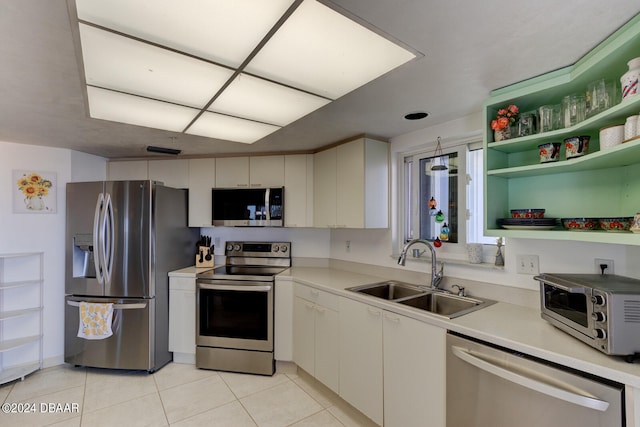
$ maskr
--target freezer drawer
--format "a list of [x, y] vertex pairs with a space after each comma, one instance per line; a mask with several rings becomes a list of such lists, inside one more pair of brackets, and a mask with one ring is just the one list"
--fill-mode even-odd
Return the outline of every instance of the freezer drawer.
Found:
[[[120, 299], [77, 297], [66, 296], [65, 301], [65, 362], [76, 365], [103, 368], [142, 370], [150, 371], [155, 370], [154, 349], [153, 317], [155, 312], [155, 299]], [[88, 340], [77, 337], [79, 322], [79, 304], [83, 302], [114, 303], [114, 309], [112, 327], [113, 335], [105, 339], [97, 340]]]

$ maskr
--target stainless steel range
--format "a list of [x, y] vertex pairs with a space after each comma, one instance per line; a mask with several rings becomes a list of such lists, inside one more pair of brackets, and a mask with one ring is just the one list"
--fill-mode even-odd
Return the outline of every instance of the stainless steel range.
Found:
[[196, 366], [200, 368], [267, 375], [272, 375], [275, 371], [274, 348], [274, 287], [275, 275], [291, 267], [291, 242], [227, 242], [225, 250], [226, 260], [224, 265], [197, 275], [196, 320]]

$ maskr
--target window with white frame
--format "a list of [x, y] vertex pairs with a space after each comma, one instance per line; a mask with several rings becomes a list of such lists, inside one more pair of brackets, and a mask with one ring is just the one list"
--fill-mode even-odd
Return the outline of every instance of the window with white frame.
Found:
[[[483, 158], [480, 140], [476, 140], [444, 148], [442, 156], [434, 156], [433, 149], [403, 155], [402, 186], [402, 230], [403, 242], [416, 238], [432, 241], [438, 240], [448, 243], [480, 243], [491, 244], [495, 243], [493, 238], [483, 236]], [[446, 171], [439, 167], [434, 170], [433, 165], [445, 165]], [[465, 250], [464, 246], [461, 250], [450, 249], [451, 253]]]

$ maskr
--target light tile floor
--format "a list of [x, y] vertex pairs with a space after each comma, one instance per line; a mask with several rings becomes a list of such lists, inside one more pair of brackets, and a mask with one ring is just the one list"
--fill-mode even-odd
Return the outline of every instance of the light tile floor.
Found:
[[0, 401], [3, 405], [0, 414], [0, 427], [65, 426], [115, 426], [119, 427], [142, 426], [215, 426], [224, 427], [263, 426], [282, 427], [376, 426], [372, 422], [341, 399], [334, 393], [302, 371], [298, 373], [278, 372], [271, 377], [232, 373], [198, 369], [191, 365], [171, 363], [155, 373], [79, 368], [63, 365], [45, 369], [32, 374], [24, 379], [0, 386]]

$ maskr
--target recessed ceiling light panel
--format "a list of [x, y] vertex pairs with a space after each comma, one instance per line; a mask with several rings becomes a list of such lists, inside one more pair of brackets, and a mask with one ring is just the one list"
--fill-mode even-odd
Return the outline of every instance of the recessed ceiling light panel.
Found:
[[90, 116], [94, 118], [178, 132], [182, 131], [199, 111], [189, 108], [175, 105], [93, 87], [87, 87], [90, 112]]
[[315, 0], [246, 0], [240, 1], [216, 0], [75, 0], [91, 117], [246, 143], [252, 143], [416, 57], [416, 55]]
[[247, 66], [246, 71], [330, 98], [335, 99], [363, 85], [414, 58], [414, 54], [361, 25], [314, 0], [305, 0], [266, 44]]
[[198, 108], [202, 108], [233, 74], [232, 70], [192, 58], [90, 26], [80, 24], [85, 75], [87, 84]]
[[286, 125], [327, 104], [331, 101], [329, 100], [241, 73], [209, 108], [210, 111], [218, 112], [282, 126]]
[[250, 144], [280, 129], [280, 127], [241, 119], [237, 118], [209, 112], [204, 112], [189, 128], [185, 133], [189, 134]]
[[239, 1], [217, 0], [75, 0], [79, 19], [84, 20], [185, 52], [219, 63], [235, 67], [241, 64], [288, 8], [292, 4], [292, 0], [245, 0]]

